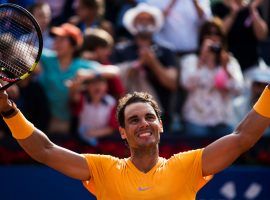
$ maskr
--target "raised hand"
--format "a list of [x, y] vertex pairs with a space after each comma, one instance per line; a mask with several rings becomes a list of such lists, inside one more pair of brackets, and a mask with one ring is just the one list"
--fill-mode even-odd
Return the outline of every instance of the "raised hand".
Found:
[[251, 0], [250, 7], [252, 9], [256, 9], [261, 5], [264, 0], [253, 0], [252, 2]]
[[[11, 108], [12, 110], [12, 102], [8, 99], [8, 95], [6, 91], [0, 91], [0, 112], [3, 113], [1, 112], [6, 112], [10, 110]], [[1, 83], [0, 85], [1, 87]]]
[[239, 9], [240, 11], [241, 5], [240, 4], [236, 4], [238, 3], [234, 0], [228, 0], [228, 3], [232, 13], [238, 13]]

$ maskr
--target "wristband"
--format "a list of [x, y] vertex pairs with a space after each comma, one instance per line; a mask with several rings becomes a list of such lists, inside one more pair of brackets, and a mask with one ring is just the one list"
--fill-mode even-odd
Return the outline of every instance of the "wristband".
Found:
[[8, 118], [14, 116], [18, 111], [16, 104], [11, 100], [10, 99], [8, 100], [11, 104], [11, 108], [7, 111], [5, 111], [1, 112], [1, 115], [6, 118]]
[[11, 132], [13, 137], [16, 139], [25, 139], [33, 134], [33, 133], [35, 129], [34, 125], [26, 119], [22, 113], [18, 110], [18, 112], [13, 116], [9, 118], [3, 118], [5, 122], [9, 128]]
[[259, 114], [265, 117], [270, 118], [270, 90], [267, 85], [267, 87], [264, 90], [260, 97], [256, 103], [253, 107], [254, 110]]

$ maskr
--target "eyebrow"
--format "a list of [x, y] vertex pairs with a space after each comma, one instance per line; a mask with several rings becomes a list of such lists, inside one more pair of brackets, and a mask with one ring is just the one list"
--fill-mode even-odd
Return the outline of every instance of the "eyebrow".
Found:
[[136, 115], [134, 115], [132, 116], [128, 118], [127, 117], [127, 121], [129, 121], [133, 119], [138, 118], [138, 116]]
[[[138, 116], [136, 115], [134, 115], [132, 116], [128, 118], [127, 117], [127, 121], [129, 121], [133, 119], [138, 118]], [[157, 116], [153, 113], [149, 112], [150, 113], [146, 113], [145, 116]]]

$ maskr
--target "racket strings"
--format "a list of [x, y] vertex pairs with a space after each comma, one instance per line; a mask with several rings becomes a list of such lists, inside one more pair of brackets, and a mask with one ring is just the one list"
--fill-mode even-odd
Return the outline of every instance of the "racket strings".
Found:
[[[12, 77], [13, 79], [12, 75], [16, 76], [13, 78], [17, 77], [19, 77], [28, 71], [23, 72], [22, 70], [15, 68], [11, 68], [9, 63], [8, 63], [1, 61], [0, 60], [0, 64], [3, 69], [4, 67], [4, 70], [1, 70], [0, 75], [1, 77], [5, 77], [7, 76], [11, 78], [12, 80]], [[9, 74], [10, 73], [12, 74]]]
[[[5, 9], [4, 9], [0, 12], [0, 16], [1, 20], [5, 20], [6, 18], [6, 21], [7, 22], [13, 23], [14, 27], [11, 28], [18, 27], [19, 27], [20, 30], [28, 31], [29, 32], [33, 32], [31, 31], [33, 27], [31, 20], [25, 16], [21, 14], [17, 11], [13, 9], [7, 8]], [[7, 23], [6, 24], [7, 25], [8, 25]]]
[[19, 77], [28, 72], [35, 62], [35, 58], [38, 53], [38, 37], [36, 33], [35, 28], [32, 23], [28, 18], [23, 16], [15, 10], [9, 9], [5, 9], [0, 12], [0, 51], [1, 59], [0, 63], [1, 67], [1, 71], [0, 76], [10, 78], [15, 78]]
[[[18, 45], [25, 45], [17, 42], [17, 41], [14, 40], [8, 43], [7, 45], [5, 42], [0, 43], [1, 63], [1, 67], [2, 67], [10, 72], [18, 72], [15, 74], [16, 76], [25, 74], [28, 70], [29, 72], [29, 67], [32, 65], [27, 64], [27, 60], [31, 62], [31, 64], [35, 61], [31, 61], [32, 57], [29, 57], [30, 52], [25, 52], [21, 51], [21, 47]], [[4, 35], [2, 39], [10, 41], [12, 39], [8, 39], [9, 36], [8, 35]]]
[[[31, 23], [30, 25], [31, 21], [26, 17], [22, 16], [16, 16], [20, 14], [14, 13], [13, 16], [11, 14], [7, 15], [10, 17], [8, 18], [4, 18], [2, 21], [2, 26], [10, 26], [9, 30], [10, 29], [13, 29], [8, 31], [15, 35], [15, 38], [17, 38], [21, 36], [20, 40], [24, 41], [28, 43], [32, 43], [32, 45], [37, 44], [38, 37], [35, 33], [35, 28]], [[7, 12], [11, 13], [11, 11], [9, 9]], [[20, 17], [20, 23], [17, 21]], [[23, 25], [25, 24], [30, 24], [27, 26]], [[0, 19], [1, 17], [1, 12], [0, 14]], [[3, 27], [6, 29], [7, 29], [7, 27]], [[5, 16], [4, 14], [3, 16]], [[1, 21], [0, 23], [1, 25]]]

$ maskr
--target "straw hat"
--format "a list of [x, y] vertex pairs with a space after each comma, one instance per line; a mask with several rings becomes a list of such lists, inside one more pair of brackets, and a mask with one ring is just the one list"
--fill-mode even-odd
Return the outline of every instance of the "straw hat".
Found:
[[155, 7], [149, 5], [145, 3], [140, 3], [135, 7], [128, 10], [125, 14], [123, 18], [123, 23], [125, 27], [131, 34], [135, 34], [138, 32], [135, 26], [134, 25], [134, 19], [141, 13], [148, 13], [153, 16], [153, 17], [155, 21], [155, 26], [153, 27], [153, 31], [154, 33], [159, 31], [162, 27], [164, 23], [164, 19], [163, 14], [161, 10]]

